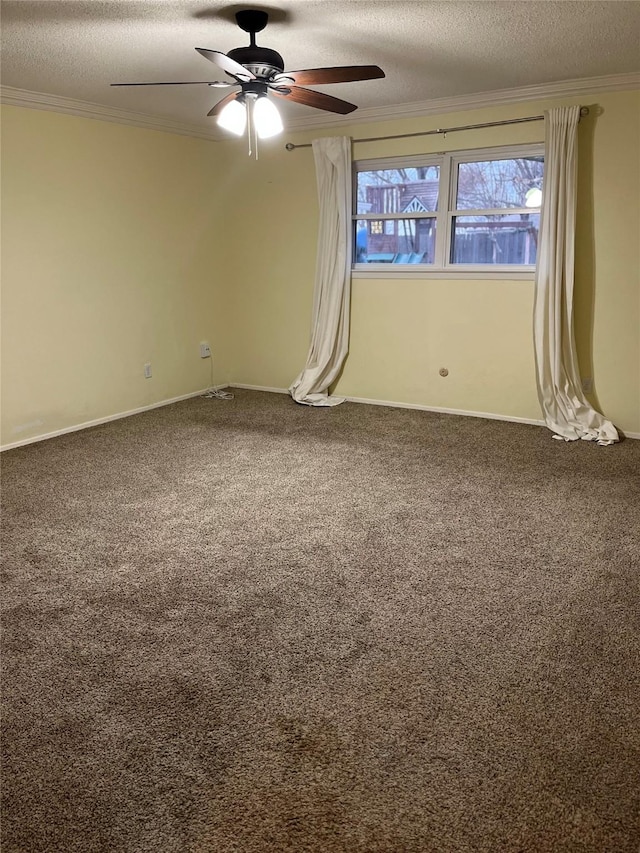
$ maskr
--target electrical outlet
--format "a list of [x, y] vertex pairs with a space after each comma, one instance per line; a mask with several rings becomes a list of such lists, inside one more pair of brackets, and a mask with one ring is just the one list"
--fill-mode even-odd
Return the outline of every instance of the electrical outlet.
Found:
[[152, 370], [151, 363], [146, 363], [144, 366], [144, 377], [147, 379], [152, 378]]
[[208, 342], [200, 342], [200, 358], [211, 358], [211, 350], [210, 346]]

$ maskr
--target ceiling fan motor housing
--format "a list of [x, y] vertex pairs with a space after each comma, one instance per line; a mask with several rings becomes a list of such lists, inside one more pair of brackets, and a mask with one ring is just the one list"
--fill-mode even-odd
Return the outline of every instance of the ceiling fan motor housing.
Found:
[[259, 78], [270, 78], [273, 74], [282, 72], [284, 69], [284, 61], [280, 54], [274, 50], [267, 48], [251, 45], [253, 46], [241, 47], [230, 50], [227, 55], [234, 60], [248, 69]]

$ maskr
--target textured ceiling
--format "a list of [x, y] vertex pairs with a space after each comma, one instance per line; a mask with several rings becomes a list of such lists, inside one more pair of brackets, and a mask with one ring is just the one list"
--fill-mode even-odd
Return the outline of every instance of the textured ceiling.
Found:
[[[272, 5], [195, 0], [142, 2], [62, 0], [7, 0], [2, 3], [2, 86], [75, 99], [204, 127], [212, 122], [205, 114], [225, 93], [205, 86], [126, 89], [109, 88], [109, 82], [221, 79], [221, 72], [193, 49], [198, 46], [223, 51], [248, 44], [248, 36], [235, 25], [234, 12], [243, 8], [259, 8], [270, 12], [269, 25], [257, 38], [258, 44], [282, 53], [288, 70], [350, 64], [379, 64], [387, 75], [381, 80], [315, 87], [367, 109], [640, 70], [640, 2], [584, 2], [544, 0], [445, 2], [386, 0], [286, 0]], [[277, 101], [288, 119], [324, 116], [330, 124], [332, 116], [304, 106]]]

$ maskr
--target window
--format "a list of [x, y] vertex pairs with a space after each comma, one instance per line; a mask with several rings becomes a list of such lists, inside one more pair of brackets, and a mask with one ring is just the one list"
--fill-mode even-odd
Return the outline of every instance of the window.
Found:
[[363, 274], [382, 271], [386, 274], [408, 271], [456, 275], [532, 272], [536, 261], [543, 173], [543, 145], [516, 147], [356, 162], [354, 166], [354, 210], [353, 214], [354, 270]]

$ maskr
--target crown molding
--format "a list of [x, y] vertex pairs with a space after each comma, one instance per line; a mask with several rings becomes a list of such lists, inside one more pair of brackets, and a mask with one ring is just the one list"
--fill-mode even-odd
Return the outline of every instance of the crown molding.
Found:
[[104, 121], [211, 140], [216, 138], [214, 133], [210, 133], [207, 129], [197, 125], [192, 125], [156, 116], [106, 106], [65, 97], [4, 86], [0, 86], [0, 102], [21, 107], [67, 114]]
[[[356, 117], [353, 113], [344, 116], [321, 114], [287, 122], [287, 133], [375, 122], [389, 121], [492, 107], [550, 98], [571, 97], [640, 88], [640, 71], [621, 74], [570, 80], [486, 92], [371, 108], [360, 108]], [[215, 125], [209, 128], [65, 97], [4, 86], [0, 86], [0, 102], [17, 106], [69, 114], [104, 121], [215, 141], [228, 140], [227, 135], [223, 136]]]
[[321, 116], [311, 116], [298, 121], [288, 122], [287, 131], [294, 132], [323, 127], [323, 128], [391, 120], [396, 120], [478, 109], [551, 98], [571, 97], [622, 90], [640, 89], [640, 72], [629, 73], [571, 80], [477, 93], [374, 108], [360, 108], [355, 117], [353, 113], [345, 116], [332, 116], [329, 121]]

